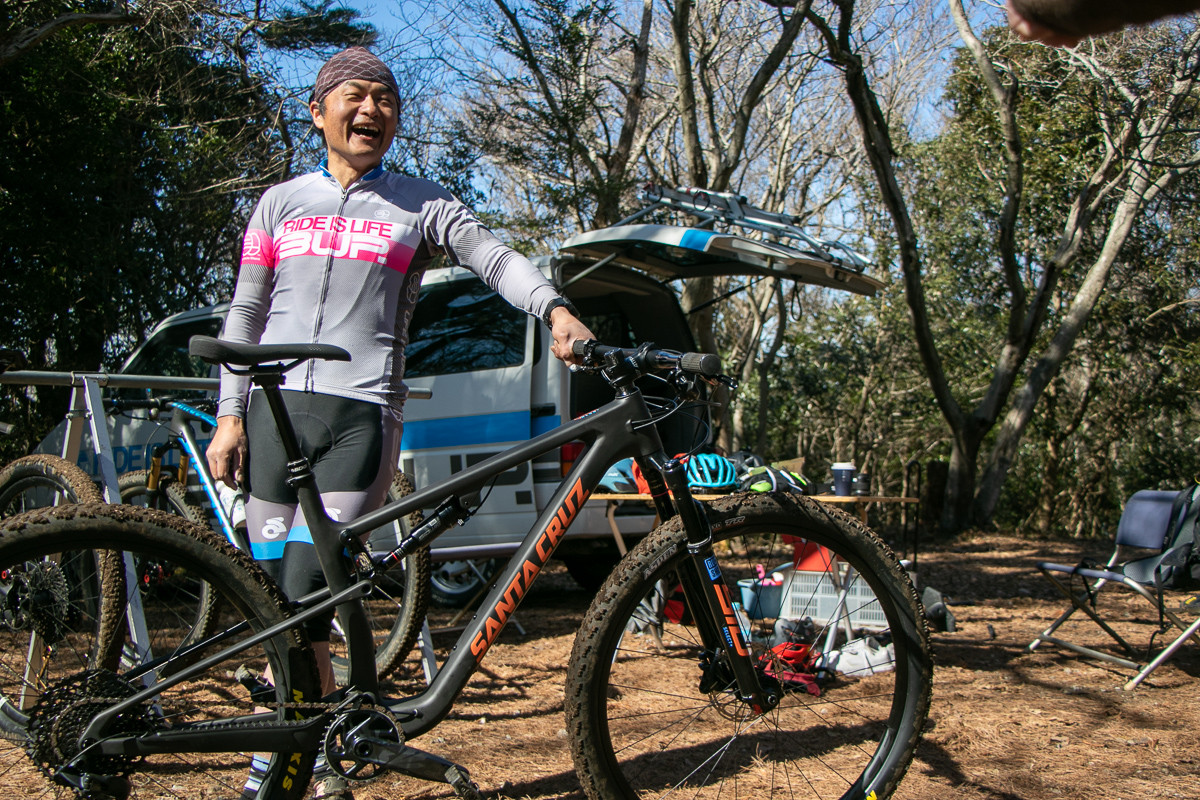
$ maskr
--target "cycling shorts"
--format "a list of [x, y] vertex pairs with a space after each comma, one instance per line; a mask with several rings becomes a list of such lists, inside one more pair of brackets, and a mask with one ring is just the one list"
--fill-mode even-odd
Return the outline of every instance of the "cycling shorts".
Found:
[[[334, 520], [350, 520], [383, 505], [398, 462], [402, 426], [398, 414], [388, 406], [329, 395], [286, 391], [282, 393], [303, 453], [311, 465], [327, 511]], [[249, 443], [249, 499], [246, 506], [247, 528], [252, 554], [279, 584], [288, 597], [295, 600], [325, 585], [308, 525], [299, 507], [296, 492], [286, 481], [287, 457], [264, 395], [252, 391], [245, 424]], [[328, 639], [330, 617], [308, 626], [310, 638], [316, 642]]]

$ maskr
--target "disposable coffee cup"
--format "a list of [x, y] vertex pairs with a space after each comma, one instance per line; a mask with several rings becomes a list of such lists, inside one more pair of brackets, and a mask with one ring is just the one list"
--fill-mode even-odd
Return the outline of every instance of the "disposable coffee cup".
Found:
[[849, 462], [838, 462], [833, 464], [831, 470], [833, 478], [834, 490], [834, 494], [838, 496], [851, 496], [853, 480], [856, 468], [854, 464]]

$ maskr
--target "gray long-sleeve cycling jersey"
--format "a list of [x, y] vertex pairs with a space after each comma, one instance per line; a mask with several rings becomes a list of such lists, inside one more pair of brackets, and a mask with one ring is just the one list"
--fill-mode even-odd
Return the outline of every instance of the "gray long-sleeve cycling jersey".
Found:
[[[313, 361], [288, 373], [284, 387], [370, 401], [400, 408], [404, 399], [403, 370], [408, 328], [424, 272], [435, 255], [444, 252], [455, 262], [472, 270], [511, 304], [540, 317], [548, 303], [559, 296], [546, 277], [523, 256], [502, 244], [465, 205], [438, 184], [375, 169], [345, 190], [324, 168], [267, 189], [258, 203], [245, 234], [240, 271], [222, 338], [235, 342], [336, 344], [352, 354], [350, 362]], [[222, 371], [219, 414], [244, 416], [248, 380]]]

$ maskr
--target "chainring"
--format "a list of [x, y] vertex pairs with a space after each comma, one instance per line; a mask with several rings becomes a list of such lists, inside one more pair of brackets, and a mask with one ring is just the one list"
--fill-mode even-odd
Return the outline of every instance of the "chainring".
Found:
[[404, 736], [395, 718], [385, 709], [373, 707], [360, 707], [338, 713], [326, 730], [323, 750], [329, 769], [349, 781], [366, 781], [378, 776], [383, 768], [380, 764], [363, 757], [375, 749], [372, 742], [385, 742], [392, 745], [401, 745], [404, 741]]
[[[29, 714], [27, 752], [43, 773], [52, 778], [63, 768], [69, 765], [75, 771], [111, 776], [127, 776], [143, 759], [139, 756], [105, 755], [95, 751], [84, 753], [79, 740], [95, 715], [139, 691], [137, 687], [114, 673], [106, 670], [88, 670], [54, 684], [43, 693]], [[150, 707], [139, 705], [117, 715], [106, 728], [108, 734], [132, 734], [149, 732], [155, 728]]]

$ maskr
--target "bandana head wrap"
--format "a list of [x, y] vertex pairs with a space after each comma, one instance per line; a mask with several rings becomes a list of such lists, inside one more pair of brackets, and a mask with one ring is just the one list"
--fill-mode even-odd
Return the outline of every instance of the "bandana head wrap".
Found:
[[334, 89], [347, 80], [363, 80], [382, 83], [389, 87], [398, 95], [398, 85], [392, 72], [386, 64], [364, 47], [356, 46], [342, 51], [330, 58], [320, 69], [313, 90], [312, 100], [319, 103]]

